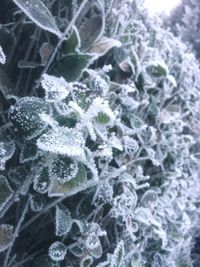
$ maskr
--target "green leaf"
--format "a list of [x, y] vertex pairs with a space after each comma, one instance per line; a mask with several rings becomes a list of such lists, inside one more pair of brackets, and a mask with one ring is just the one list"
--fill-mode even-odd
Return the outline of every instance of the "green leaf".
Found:
[[60, 261], [64, 260], [67, 250], [66, 246], [62, 243], [58, 241], [55, 242], [50, 246], [49, 250], [49, 254], [50, 258], [54, 261]]
[[3, 50], [7, 56], [8, 54], [9, 56], [9, 53], [13, 46], [15, 42], [15, 36], [12, 31], [9, 31], [6, 26], [2, 25], [0, 25], [0, 45], [3, 49]]
[[91, 256], [87, 255], [81, 260], [80, 267], [90, 267], [93, 261], [93, 258]]
[[38, 150], [37, 146], [34, 141], [29, 140], [25, 140], [25, 141], [22, 146], [20, 153], [20, 163], [24, 163], [29, 161], [34, 160], [38, 157]]
[[96, 55], [101, 56], [105, 55], [108, 51], [114, 47], [121, 47], [122, 45], [122, 43], [120, 41], [110, 38], [103, 36], [104, 37], [100, 37], [102, 38], [100, 39], [91, 47], [90, 52], [91, 53], [95, 54]]
[[13, 236], [13, 226], [8, 224], [1, 224], [0, 227], [0, 252], [1, 252], [7, 249], [11, 244]]
[[112, 257], [112, 267], [122, 267], [124, 256], [124, 242], [122, 241], [120, 241], [114, 251], [114, 253]]
[[36, 174], [34, 178], [34, 182], [33, 187], [36, 192], [43, 194], [47, 192], [48, 191], [48, 187], [50, 182], [49, 171], [48, 167], [42, 167], [40, 168], [39, 168], [37, 173]]
[[151, 65], [147, 67], [147, 72], [151, 75], [156, 78], [165, 77], [167, 76], [169, 71], [167, 65], [166, 66], [165, 62], [161, 61], [155, 61], [154, 63], [153, 61]]
[[85, 51], [90, 48], [95, 41], [99, 39], [99, 38], [102, 34], [104, 30], [104, 21], [103, 17], [99, 15], [85, 20], [85, 22], [83, 22], [78, 30], [79, 32], [81, 43], [81, 50], [84, 51]]
[[103, 250], [102, 252], [102, 247], [98, 236], [97, 235], [92, 233], [93, 234], [91, 234], [87, 237], [85, 242], [87, 250], [88, 250], [89, 254], [95, 258], [100, 258], [102, 256]]
[[74, 178], [76, 175], [78, 171], [78, 167], [76, 162], [69, 158], [69, 157], [61, 155], [58, 155], [53, 161], [50, 167], [50, 171], [52, 179], [56, 179], [58, 182], [63, 183], [67, 182]]
[[69, 54], [67, 55], [55, 63], [50, 71], [50, 74], [55, 75], [59, 77], [61, 76], [65, 78], [68, 82], [72, 82], [78, 80], [81, 76], [85, 68], [86, 69], [91, 64], [94, 58], [94, 56], [90, 54]]
[[111, 263], [109, 261], [105, 261], [103, 262], [98, 264], [97, 267], [112, 267]]
[[107, 125], [110, 121], [110, 117], [105, 113], [102, 112], [98, 113], [98, 114], [95, 118], [96, 122], [103, 125]]
[[41, 196], [42, 195], [35, 194], [31, 196], [31, 199], [30, 206], [32, 210], [32, 211], [37, 212], [41, 211], [44, 207], [44, 202]]
[[39, 257], [34, 261], [34, 263], [33, 267], [58, 267], [60, 266], [59, 263], [53, 261], [47, 256], [45, 255], [43, 255]]
[[78, 48], [79, 50], [80, 46], [80, 37], [77, 29], [74, 25], [73, 30], [71, 34], [67, 40], [64, 40], [62, 47], [62, 52], [64, 55], [72, 53], [75, 53]]
[[50, 12], [43, 2], [39, 0], [13, 0], [16, 5], [35, 23], [40, 27], [43, 29], [55, 34], [60, 38], [61, 37], [61, 33], [58, 28], [54, 19]]
[[11, 197], [13, 193], [13, 191], [10, 186], [5, 176], [1, 175], [0, 176], [0, 210], [4, 209], [3, 208], [7, 203]]
[[15, 132], [21, 136], [22, 136], [28, 139], [31, 139], [41, 134], [47, 126], [40, 116], [40, 115], [49, 113], [49, 109], [47, 103], [42, 100], [42, 99], [34, 97], [24, 97], [19, 100], [15, 105], [10, 108], [10, 120], [12, 123], [14, 127]]
[[56, 154], [65, 155], [71, 157], [80, 159], [84, 159], [85, 158], [84, 147], [84, 142], [85, 142], [81, 132], [75, 129], [64, 127], [58, 127], [55, 129], [53, 129], [47, 133], [42, 135], [37, 141], [38, 148], [44, 151], [51, 152]]
[[5, 169], [5, 165], [6, 161], [10, 159], [13, 155], [15, 150], [15, 143], [8, 137], [1, 135], [0, 136], [0, 170], [4, 170]]
[[65, 235], [70, 231], [72, 224], [72, 219], [69, 210], [63, 205], [61, 204], [56, 206], [56, 213], [55, 217], [56, 221], [56, 235], [59, 236]]
[[80, 164], [79, 164], [78, 168], [78, 172], [75, 178], [74, 178], [68, 182], [67, 182], [63, 184], [59, 183], [57, 180], [53, 179], [50, 186], [49, 191], [48, 193], [50, 197], [57, 196], [64, 196], [62, 195], [70, 196], [76, 194], [76, 193], [85, 189], [86, 189], [85, 186], [87, 179], [87, 173], [85, 168], [84, 165]]

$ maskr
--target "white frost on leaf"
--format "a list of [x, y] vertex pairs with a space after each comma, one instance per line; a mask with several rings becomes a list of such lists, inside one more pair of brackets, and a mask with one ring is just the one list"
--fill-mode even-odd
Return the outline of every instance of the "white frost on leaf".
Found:
[[60, 204], [56, 206], [56, 217], [55, 215], [56, 223], [56, 235], [59, 236], [65, 235], [70, 231], [72, 224], [72, 219], [69, 211], [65, 206]]
[[6, 62], [6, 57], [1, 46], [0, 47], [0, 62], [1, 64], [5, 64]]
[[77, 158], [81, 160], [85, 159], [84, 146], [84, 139], [82, 135], [78, 130], [65, 127], [59, 127], [49, 131], [49, 132], [44, 134], [37, 140], [37, 144], [38, 148], [44, 151], [51, 152], [56, 154], [67, 155], [67, 156]]
[[49, 250], [49, 254], [50, 258], [54, 261], [60, 261], [64, 260], [67, 250], [66, 246], [62, 243], [58, 241], [55, 242], [50, 246]]
[[72, 89], [72, 87], [71, 83], [66, 82], [66, 80], [62, 77], [59, 78], [57, 77], [46, 74], [44, 74], [42, 78], [43, 78], [41, 82], [42, 86], [45, 91], [45, 97], [46, 101], [51, 102], [61, 101], [66, 98]]

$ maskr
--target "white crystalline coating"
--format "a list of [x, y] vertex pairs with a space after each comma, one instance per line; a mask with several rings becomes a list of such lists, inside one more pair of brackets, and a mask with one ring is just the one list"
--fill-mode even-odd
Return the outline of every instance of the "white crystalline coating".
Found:
[[6, 57], [1, 46], [0, 47], [0, 62], [1, 64], [5, 64], [6, 62]]
[[75, 129], [73, 129], [65, 127], [58, 127], [54, 129], [53, 129], [47, 133], [42, 135], [37, 141], [37, 145], [39, 149], [57, 154], [65, 155], [76, 158], [83, 159], [85, 158], [84, 147], [84, 139], [81, 133]]
[[64, 260], [67, 250], [66, 246], [62, 243], [58, 241], [55, 242], [50, 246], [49, 250], [49, 254], [50, 258], [54, 261], [60, 261]]
[[45, 95], [46, 101], [50, 102], [61, 101], [67, 97], [69, 93], [72, 89], [72, 85], [66, 81], [63, 77], [60, 77], [60, 78], [46, 74], [45, 73], [42, 77], [42, 81], [41, 82], [42, 86], [45, 91]]

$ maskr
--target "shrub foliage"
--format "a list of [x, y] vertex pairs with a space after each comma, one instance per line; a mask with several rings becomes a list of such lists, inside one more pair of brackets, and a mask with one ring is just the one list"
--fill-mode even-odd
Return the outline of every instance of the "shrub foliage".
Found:
[[58, 267], [97, 267], [151, 267], [186, 267], [198, 265], [198, 256], [193, 248], [199, 229], [199, 194], [200, 190], [199, 175], [200, 142], [199, 138], [200, 98], [200, 73], [196, 60], [181, 41], [166, 30], [162, 29], [159, 22], [149, 17], [140, 0], [112, 1], [86, 1], [14, 0], [2, 2], [2, 8], [7, 10], [7, 17], [2, 12], [2, 23], [0, 27], [0, 197], [0, 259], [3, 267], [11, 266]]

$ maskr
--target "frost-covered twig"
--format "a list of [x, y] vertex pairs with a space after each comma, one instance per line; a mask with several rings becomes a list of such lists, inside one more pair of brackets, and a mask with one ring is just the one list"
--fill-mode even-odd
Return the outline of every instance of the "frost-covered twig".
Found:
[[25, 206], [23, 210], [20, 218], [18, 222], [14, 231], [11, 244], [8, 249], [6, 254], [3, 267], [7, 267], [8, 266], [8, 262], [10, 255], [11, 251], [15, 241], [19, 234], [21, 225], [25, 218], [25, 216], [28, 210], [29, 207], [30, 197], [27, 201]]

